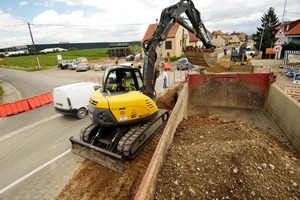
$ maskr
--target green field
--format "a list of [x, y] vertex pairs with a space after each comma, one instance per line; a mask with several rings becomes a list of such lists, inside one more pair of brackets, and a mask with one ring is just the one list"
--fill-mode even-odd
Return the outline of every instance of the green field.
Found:
[[[46, 69], [53, 68], [57, 67], [58, 62], [57, 59], [57, 55], [61, 55], [63, 60], [74, 59], [75, 59], [79, 57], [84, 57], [88, 59], [88, 61], [95, 60], [108, 57], [108, 48], [102, 48], [98, 49], [94, 49], [76, 50], [70, 50], [65, 52], [61, 52], [42, 54], [38, 55], [38, 58], [41, 68], [40, 70]], [[29, 71], [39, 70], [37, 66], [37, 60], [35, 55], [28, 55], [24, 56], [20, 56], [6, 57], [0, 59], [0, 66], [6, 67], [7, 68], [11, 68], [24, 70]], [[140, 51], [142, 47], [138, 46], [133, 46], [129, 48], [131, 49], [129, 50], [135, 50]]]

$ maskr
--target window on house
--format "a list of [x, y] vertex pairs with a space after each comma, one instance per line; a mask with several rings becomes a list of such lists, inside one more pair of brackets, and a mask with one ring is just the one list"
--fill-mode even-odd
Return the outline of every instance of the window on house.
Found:
[[166, 41], [165, 44], [165, 49], [172, 49], [172, 41]]

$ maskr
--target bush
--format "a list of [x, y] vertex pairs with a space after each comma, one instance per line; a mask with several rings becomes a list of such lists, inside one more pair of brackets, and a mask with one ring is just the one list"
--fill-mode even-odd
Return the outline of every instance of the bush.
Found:
[[2, 97], [4, 93], [4, 91], [2, 87], [0, 85], [0, 97]]

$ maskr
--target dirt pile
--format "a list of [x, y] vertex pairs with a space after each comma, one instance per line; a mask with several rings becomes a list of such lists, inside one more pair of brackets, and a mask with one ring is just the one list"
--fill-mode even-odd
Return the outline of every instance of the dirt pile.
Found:
[[299, 155], [292, 151], [267, 132], [239, 120], [222, 120], [218, 115], [204, 116], [194, 114], [181, 122], [175, 134], [173, 142], [170, 147], [159, 178], [156, 193], [156, 199], [300, 199], [300, 164]]

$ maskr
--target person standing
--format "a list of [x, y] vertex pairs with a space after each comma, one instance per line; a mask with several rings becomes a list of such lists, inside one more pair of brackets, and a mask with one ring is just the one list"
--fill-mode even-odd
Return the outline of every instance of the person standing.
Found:
[[165, 69], [163, 72], [163, 87], [164, 89], [167, 88], [167, 73]]
[[118, 65], [119, 60], [117, 56], [115, 59], [115, 65]]

